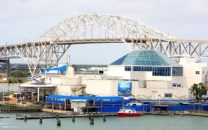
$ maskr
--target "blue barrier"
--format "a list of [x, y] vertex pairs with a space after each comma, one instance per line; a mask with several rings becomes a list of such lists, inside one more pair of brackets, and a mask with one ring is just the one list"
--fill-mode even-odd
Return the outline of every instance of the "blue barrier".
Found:
[[[176, 104], [172, 104], [168, 106], [167, 106], [164, 111], [185, 111], [194, 110], [198, 111], [203, 110], [208, 111], [208, 104], [190, 104], [186, 105]], [[141, 104], [143, 105], [131, 106], [126, 106], [128, 109], [128, 107], [136, 110], [137, 111], [151, 112], [153, 107], [151, 104]], [[118, 112], [119, 110], [122, 106], [104, 106], [101, 108], [99, 108], [95, 111], [100, 112]]]
[[[192, 104], [184, 105], [176, 104], [172, 104], [166, 107], [168, 108], [164, 111], [185, 111], [194, 110], [198, 111], [203, 110], [208, 111], [208, 104]], [[141, 104], [143, 105], [131, 106], [126, 106], [128, 107], [136, 110], [137, 111], [151, 112], [153, 107], [151, 104]], [[96, 111], [99, 112], [118, 112], [122, 106], [104, 106], [101, 108], [97, 108]]]
[[202, 109], [206, 111], [208, 111], [208, 104], [202, 104]]
[[143, 105], [138, 105], [134, 107], [136, 111], [140, 111], [149, 112], [151, 111], [152, 107], [150, 104], [141, 104]]
[[[106, 96], [104, 97], [100, 96], [70, 96], [56, 95], [52, 95], [46, 98], [46, 103], [63, 104], [65, 104], [65, 101], [68, 100], [81, 100], [79, 101], [86, 100], [94, 100], [95, 102], [95, 104], [94, 105], [99, 107], [101, 107], [96, 109], [97, 112], [118, 112], [121, 107], [124, 106], [129, 105], [130, 102], [134, 101], [134, 99], [123, 100], [123, 97], [115, 96], [110, 96], [112, 97]], [[183, 111], [196, 110], [198, 111], [203, 110], [208, 111], [208, 103], [203, 103], [205, 104], [172, 104], [164, 107], [162, 106], [153, 106], [150, 104], [134, 104], [130, 106], [128, 106], [138, 111], [151, 112], [152, 110], [152, 108], [160, 108], [160, 110], [165, 111]]]
[[120, 110], [121, 106], [104, 106], [101, 108], [97, 108], [96, 111], [99, 112], [118, 112]]
[[208, 104], [190, 104], [184, 105], [176, 104], [172, 104], [174, 105], [169, 105], [168, 108], [169, 111], [182, 111], [195, 110], [199, 110], [197, 111], [202, 110], [208, 110]]
[[47, 104], [48, 103], [61, 104], [65, 104], [65, 101], [59, 100], [47, 100]]

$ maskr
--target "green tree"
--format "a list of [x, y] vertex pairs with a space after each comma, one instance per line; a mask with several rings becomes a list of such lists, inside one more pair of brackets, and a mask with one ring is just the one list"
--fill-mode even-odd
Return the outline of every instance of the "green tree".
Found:
[[29, 76], [29, 72], [23, 71], [14, 71], [16, 72], [11, 72], [10, 75], [11, 77], [20, 78]]
[[198, 103], [200, 100], [201, 102], [202, 96], [203, 95], [207, 93], [207, 90], [203, 83], [199, 83], [199, 84], [194, 83], [191, 87], [191, 91], [195, 97]]

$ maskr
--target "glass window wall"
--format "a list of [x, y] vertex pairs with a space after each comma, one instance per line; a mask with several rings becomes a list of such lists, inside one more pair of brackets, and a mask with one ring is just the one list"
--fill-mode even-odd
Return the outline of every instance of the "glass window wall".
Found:
[[[171, 67], [162, 67], [146, 66], [133, 66], [132, 69], [132, 71], [143, 71], [152, 72], [153, 76], [171, 76], [171, 72], [172, 72], [172, 76], [182, 76], [183, 74], [183, 68], [181, 67], [172, 67], [172, 70]], [[131, 71], [131, 67], [129, 66], [125, 66], [125, 71]]]

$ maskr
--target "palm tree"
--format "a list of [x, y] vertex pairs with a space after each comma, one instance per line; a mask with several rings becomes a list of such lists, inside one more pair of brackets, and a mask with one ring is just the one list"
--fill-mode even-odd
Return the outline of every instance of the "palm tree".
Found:
[[203, 83], [199, 83], [199, 84], [194, 83], [191, 87], [191, 91], [195, 97], [198, 103], [201, 99], [202, 95], [206, 94], [207, 92], [207, 90]]

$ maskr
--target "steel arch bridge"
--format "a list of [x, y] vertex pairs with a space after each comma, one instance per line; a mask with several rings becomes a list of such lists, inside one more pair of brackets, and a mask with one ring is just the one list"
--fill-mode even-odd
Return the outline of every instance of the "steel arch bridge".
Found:
[[208, 57], [208, 41], [198, 40], [190, 40], [178, 39], [165, 33], [160, 32], [155, 29], [148, 26], [138, 21], [135, 21], [124, 17], [107, 15], [87, 14], [89, 15], [83, 15], [72, 17], [56, 25], [43, 34], [39, 39], [32, 40], [28, 42], [15, 44], [3, 45], [0, 46], [0, 58], [14, 58], [19, 57], [24, 58], [28, 65], [31, 75], [34, 76], [38, 71], [38, 65], [43, 65], [44, 66], [58, 64], [62, 56], [64, 55], [71, 45], [81, 44], [122, 43], [127, 43], [131, 46], [132, 50], [143, 49], [155, 49], [168, 56], [182, 56], [186, 55], [198, 57]]

